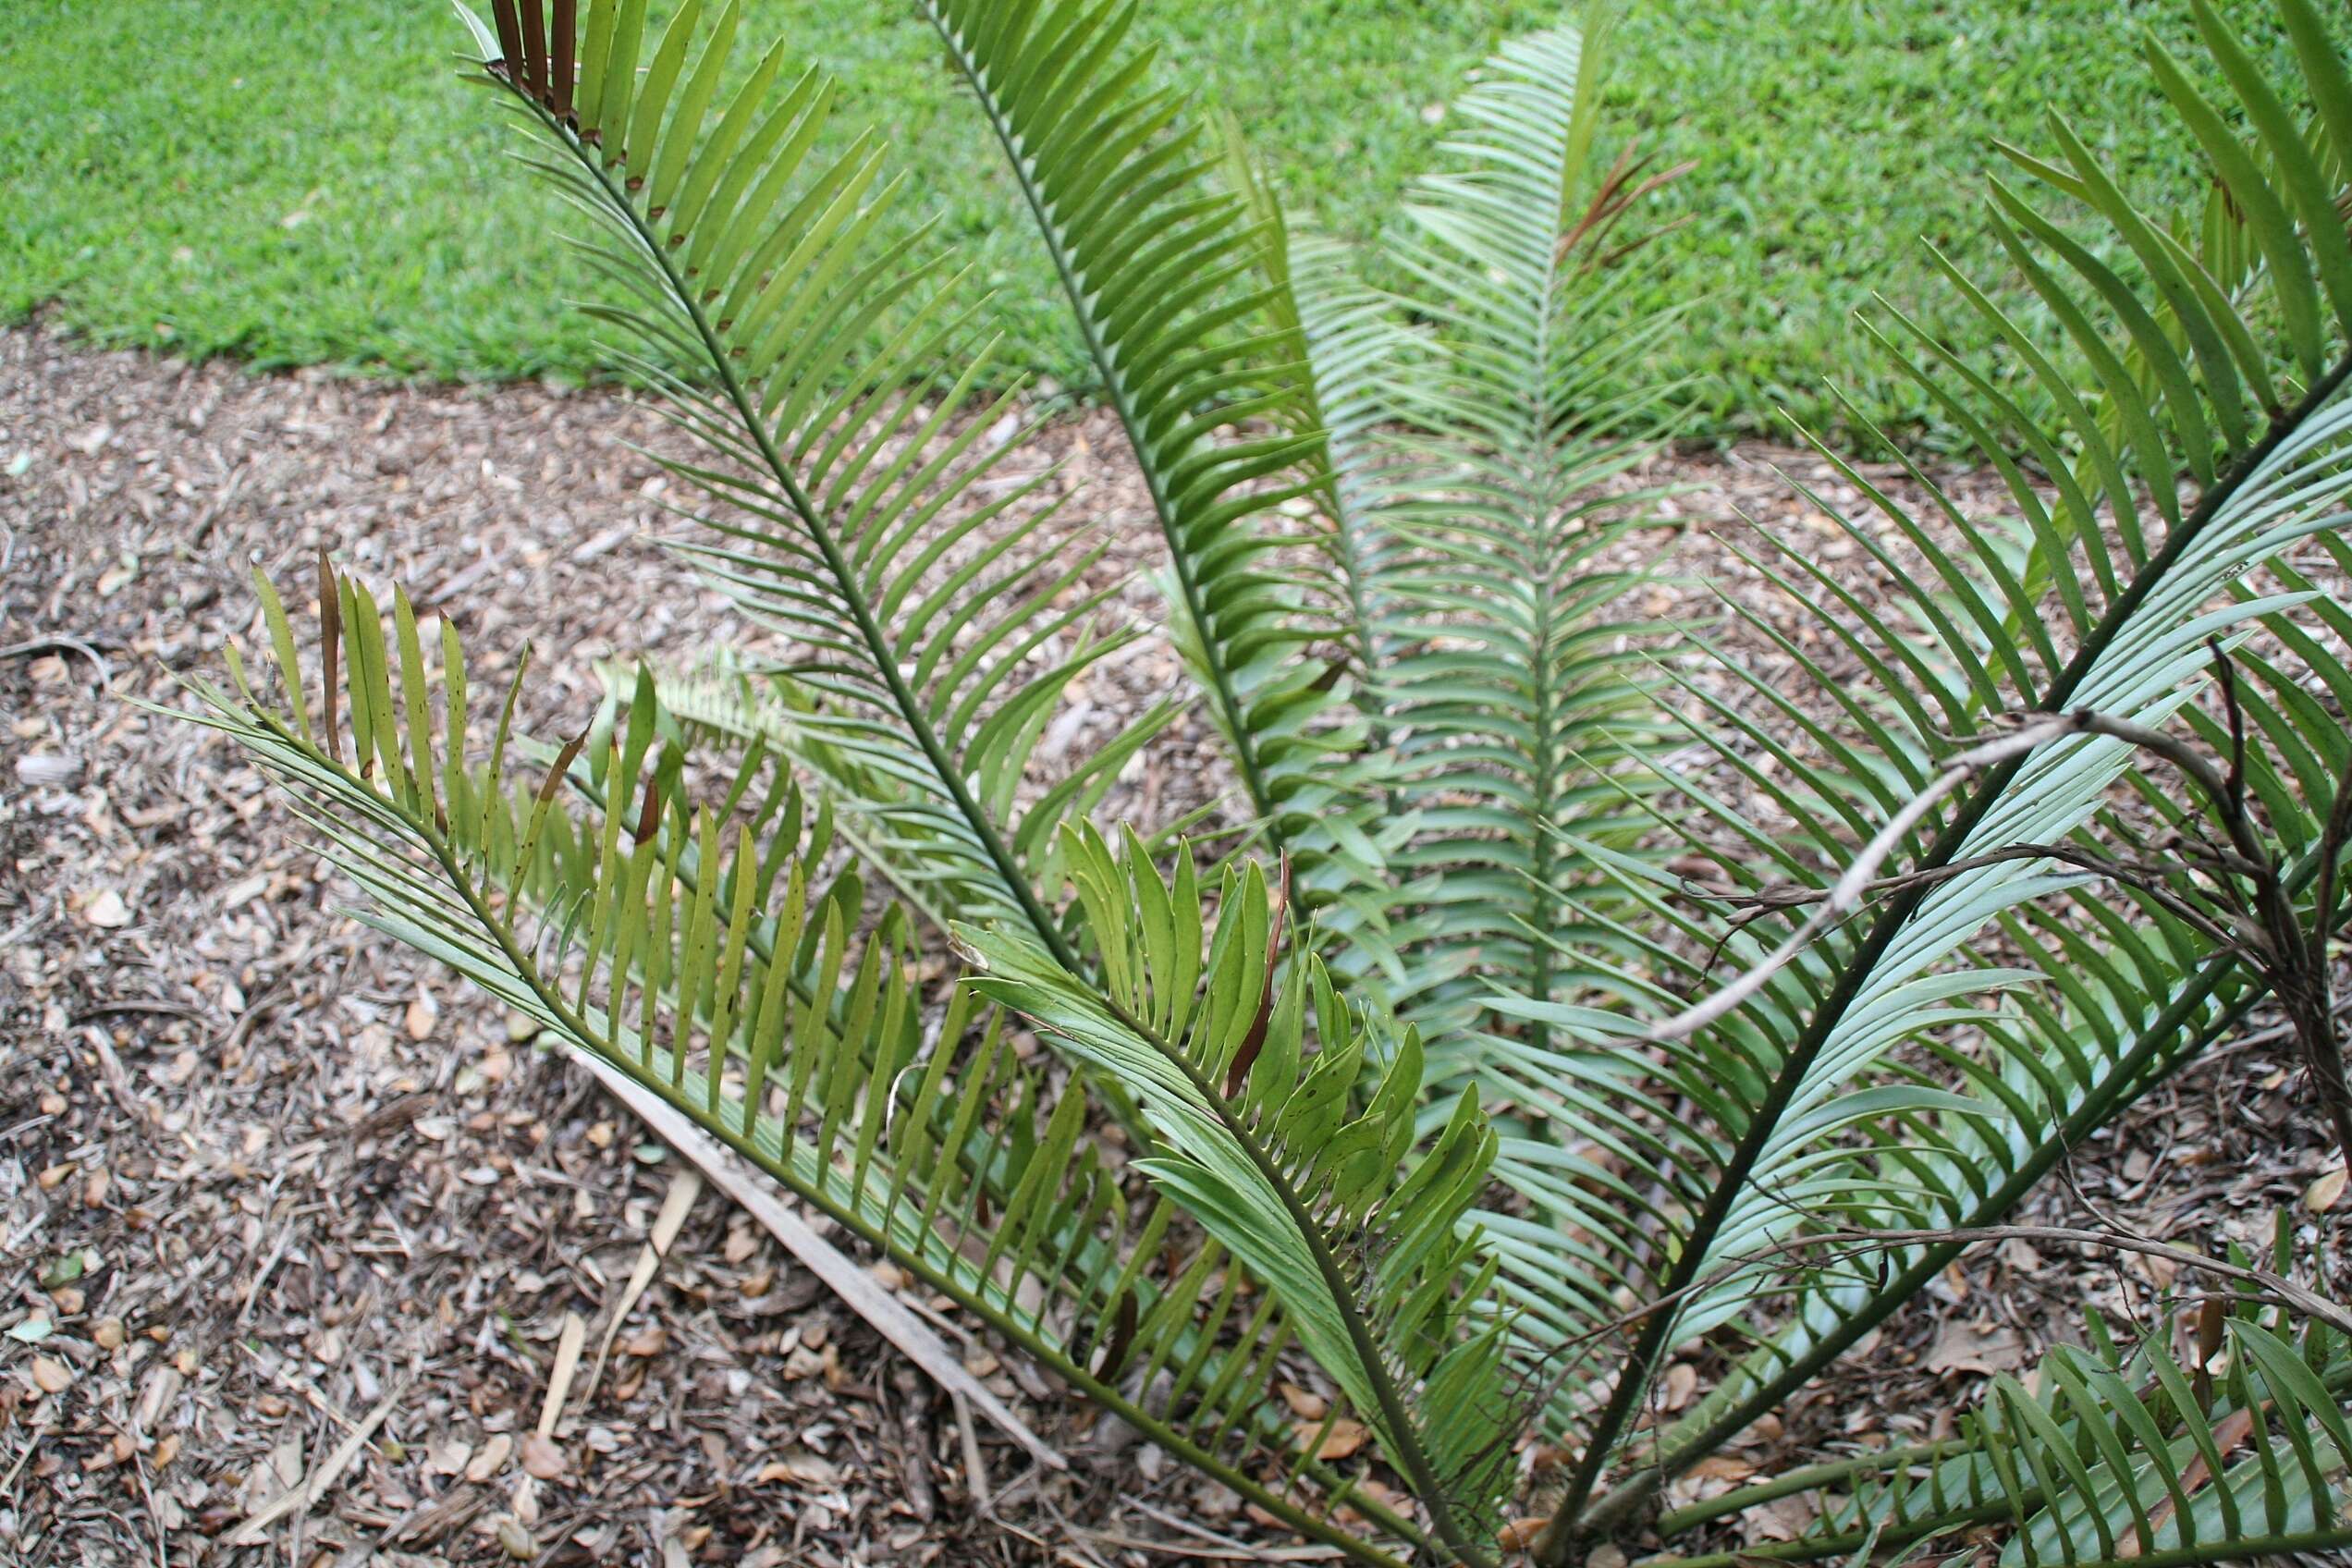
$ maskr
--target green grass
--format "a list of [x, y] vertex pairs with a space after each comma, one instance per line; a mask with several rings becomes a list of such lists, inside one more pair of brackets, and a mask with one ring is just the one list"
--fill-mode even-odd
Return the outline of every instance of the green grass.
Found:
[[[161, 0], [110, 6], [18, 0], [0, 47], [0, 319], [54, 305], [55, 320], [99, 341], [239, 355], [264, 365], [326, 362], [451, 378], [593, 375], [599, 361], [589, 324], [563, 307], [582, 276], [560, 245], [566, 212], [499, 159], [510, 138], [449, 69], [461, 31], [438, 0], [342, 0], [335, 6]], [[2185, 142], [2131, 55], [2138, 14], [2186, 45], [2187, 5], [2120, 6], [2117, 0], [1740, 0], [1712, 8], [1653, 0], [1626, 18], [1608, 130], [1701, 164], [1664, 202], [1691, 221], [1638, 262], [1646, 299], [1700, 302], [1650, 373], [1683, 383], [1698, 434], [1784, 430], [1780, 407], [1812, 423], [1831, 419], [1824, 377], [1843, 384], [1873, 416], [1916, 425], [1924, 410], [1858, 339], [1848, 315], [1875, 290], [1963, 342], [1982, 338], [1917, 242], [1928, 236], [1979, 277], [1998, 273], [1975, 205], [1995, 135], [2039, 145], [2046, 108], [2091, 129], [2145, 196], [2180, 200], [2195, 191]], [[1164, 43], [1174, 78], [1240, 116], [1295, 204], [1341, 234], [1372, 236], [1444, 131], [1435, 109], [1501, 36], [1555, 19], [1556, 7], [1498, 0], [1146, 0], [1145, 30]], [[886, 124], [915, 178], [906, 221], [929, 214], [998, 288], [1009, 361], [1084, 386], [1075, 341], [991, 141], [908, 7], [839, 0], [748, 0], [747, 37], [793, 31], [805, 55], [845, 78], [848, 122]]]

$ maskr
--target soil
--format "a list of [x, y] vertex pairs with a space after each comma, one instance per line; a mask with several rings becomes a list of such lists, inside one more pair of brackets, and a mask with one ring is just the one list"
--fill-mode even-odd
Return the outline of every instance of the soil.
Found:
[[[972, 1448], [946, 1400], [742, 1214], [706, 1191], [625, 1320], [608, 1323], [681, 1165], [573, 1065], [513, 1036], [498, 1011], [349, 918], [352, 898], [226, 742], [123, 699], [183, 707], [179, 676], [214, 673], [225, 639], [258, 646], [250, 572], [301, 582], [317, 548], [459, 619], [489, 676], [531, 639], [539, 651], [526, 719], [557, 734], [595, 699], [597, 657], [645, 648], [679, 657], [743, 634], [726, 605], [653, 543], [675, 497], [649, 456], [682, 438], [622, 393], [409, 386], [95, 352], [36, 325], [0, 334], [0, 1555], [17, 1563], [540, 1563], [1155, 1562], [1329, 1556], [1277, 1537], [1148, 1446], [1047, 1480], [986, 1426]], [[2263, 1245], [2272, 1209], [2298, 1203], [2327, 1163], [2285, 1042], [2259, 1029], [2150, 1096], [2025, 1218]], [[2141, 1319], [2165, 1309], [2169, 1275], [2015, 1243], [1975, 1256], [1869, 1342], [1850, 1368], [1748, 1434], [1700, 1491], [1803, 1444], [1928, 1435], [1984, 1383], [2076, 1325], [2086, 1300]], [[1810, 455], [1752, 445], [1662, 459], [1643, 480], [1685, 484], [1660, 564], [1770, 616], [1781, 590], [1733, 552], [1753, 517], [1818, 549], [1832, 572], [1866, 565], [1780, 470], [1849, 505], [1856, 492]], [[1047, 428], [1071, 516], [1112, 542], [1096, 575], [1137, 626], [1157, 622], [1148, 502], [1110, 422], [1097, 411]], [[1059, 743], [1079, 748], [1181, 679], [1159, 642], [1093, 678]], [[1161, 737], [1139, 788], [1155, 804], [1207, 798], [1219, 787], [1196, 716]], [[1092, 1418], [968, 1340], [969, 1366], [1052, 1440], [1087, 1442]], [[616, 1349], [535, 1440], [566, 1317]], [[233, 1542], [245, 1519], [306, 1485], [250, 1548]], [[1707, 590], [1662, 587], [1647, 614], [1691, 613]], [[1990, 496], [1987, 476], [1941, 474], [1964, 501]]]

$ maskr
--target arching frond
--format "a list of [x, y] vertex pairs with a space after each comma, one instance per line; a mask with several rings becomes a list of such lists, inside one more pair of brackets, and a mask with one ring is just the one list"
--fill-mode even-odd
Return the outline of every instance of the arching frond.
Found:
[[[1178, 1217], [1211, 1198], [1177, 1151], [1148, 1169], [1165, 1195], [1140, 1201], [1086, 1130], [1087, 1098], [1017, 1052], [1000, 1014], [965, 985], [929, 998], [909, 976], [908, 923], [892, 909], [861, 937], [865, 899], [854, 875], [822, 883], [830, 827], [788, 778], [746, 763], [714, 798], [693, 802], [686, 754], [644, 682], [631, 704], [521, 778], [513, 723], [521, 670], [496, 711], [470, 691], [460, 642], [444, 621], [435, 660], [405, 596], [396, 596], [389, 635], [365, 585], [323, 573], [330, 606], [323, 662], [341, 676], [315, 704], [303, 690], [292, 629], [265, 581], [260, 585], [288, 695], [283, 708], [264, 704], [232, 652], [233, 692], [198, 684], [199, 721], [231, 737], [281, 786], [368, 899], [361, 918], [457, 971], [567, 1045], [619, 1069], [1060, 1378], [1300, 1532], [1376, 1565], [1399, 1559], [1332, 1519], [1342, 1501], [1414, 1548], [1420, 1532], [1314, 1459], [1324, 1434], [1298, 1428], [1272, 1390], [1272, 1358], [1304, 1345], [1354, 1402], [1403, 1371], [1464, 1398], [1478, 1390], [1464, 1366], [1493, 1368], [1495, 1335], [1456, 1332], [1466, 1301], [1444, 1292], [1389, 1303], [1378, 1325], [1398, 1363], [1369, 1380], [1329, 1336], [1329, 1305], [1292, 1289], [1312, 1255], [1204, 1213], [1205, 1238]], [[1472, 1108], [1404, 1183], [1361, 1159], [1319, 1173], [1317, 1210], [1395, 1219], [1413, 1245], [1362, 1266], [1364, 1281], [1446, 1280], [1467, 1245], [1452, 1235], [1491, 1145]], [[1059, 1029], [1077, 1017], [1056, 994], [1077, 985], [1027, 938], [1004, 937], [1037, 974], [988, 980]], [[1309, 1066], [1303, 1084], [1267, 1092], [1295, 1135], [1345, 1120], [1348, 1086]], [[1239, 939], [1246, 919], [1262, 943], [1269, 910], [1261, 880], [1228, 900], [1232, 927], [1205, 964], [1230, 1022]], [[1392, 1151], [1416, 1080], [1408, 1072], [1341, 1133], [1378, 1157]], [[1428, 1435], [1429, 1452], [1459, 1453], [1471, 1409], [1491, 1423], [1495, 1407], [1465, 1403]], [[1300, 1000], [1292, 994], [1268, 1048], [1295, 1047]], [[1343, 1058], [1363, 1048], [1335, 1016], [1329, 1039]], [[1097, 914], [1126, 943], [1130, 916]], [[1100, 850], [1094, 839], [1078, 859], [1091, 876]], [[1430, 1348], [1477, 1346], [1448, 1360]]]
[[1013, 935], [967, 932], [980, 992], [1052, 1032], [1071, 1053], [1133, 1090], [1159, 1145], [1143, 1169], [1280, 1298], [1302, 1344], [1378, 1433], [1386, 1453], [1432, 1511], [1436, 1535], [1459, 1560], [1477, 1561], [1499, 1518], [1516, 1418], [1501, 1384], [1502, 1327], [1477, 1310], [1492, 1272], [1476, 1234], [1461, 1224], [1483, 1186], [1494, 1143], [1474, 1095], [1464, 1094], [1429, 1149], [1411, 1160], [1422, 1078], [1420, 1040], [1408, 1031], [1364, 1097], [1368, 1020], [1351, 1011], [1307, 941], [1293, 944], [1284, 975], [1281, 909], [1254, 864], [1223, 878], [1213, 940], [1205, 937], [1203, 894], [1188, 856], [1167, 882], [1131, 836], [1116, 857], [1098, 838], [1084, 835], [1067, 857], [1097, 941], [1103, 989], [1082, 985], [1048, 955]]
[[[1977, 766], [1966, 760], [2019, 714], [2089, 711], [2157, 726], [2177, 722], [2213, 665], [2212, 641], [2342, 617], [2341, 607], [2263, 573], [2345, 524], [2352, 434], [2352, 318], [2326, 288], [2352, 258], [2342, 223], [2280, 229], [2265, 251], [2275, 303], [2254, 318], [2194, 282], [2154, 223], [2102, 194], [2113, 183], [2077, 138], [2061, 133], [2070, 165], [2040, 165], [2062, 194], [2086, 195], [2123, 244], [2138, 244], [2194, 349], [2162, 364], [2183, 393], [2158, 403], [2102, 371], [2128, 342], [2156, 356], [2163, 336], [2082, 240], [2013, 249], [2082, 321], [2105, 324], [2078, 363], [2033, 362], [2067, 431], [2038, 433], [1954, 351], [1905, 325], [1919, 382], [1979, 435], [2052, 572], [2037, 597], [2003, 537], [1931, 491], [1935, 510], [1916, 515], [1842, 464], [1878, 517], [1838, 521], [1878, 579], [1866, 597], [1799, 550], [1756, 558], [1812, 620], [1801, 641], [1768, 629], [1789, 662], [1835, 700], [1844, 730], [1806, 717], [1766, 671], [1724, 659], [1686, 697], [1693, 733], [1713, 770], [1672, 778], [1684, 805], [1663, 819], [1721, 880], [1708, 888], [1591, 845], [1647, 908], [1612, 933], [1639, 963], [1587, 962], [1584, 998], [1503, 1004], [1551, 1026], [1551, 1039], [1505, 1042], [1496, 1072], [1540, 1136], [1505, 1139], [1497, 1170], [1539, 1207], [1501, 1235], [1507, 1291], [1527, 1306], [1526, 1354], [1627, 1357], [1566, 1387], [1553, 1415], [1585, 1445], [1549, 1549], [1623, 1518], [1658, 1484], [1821, 1369], [1923, 1279], [1934, 1248], [1900, 1254], [1889, 1280], [1807, 1273], [1777, 1250], [1819, 1225], [1926, 1230], [1997, 1219], [2063, 1150], [2226, 1024], [2253, 983], [2191, 910], [2066, 857], [2137, 830], [2114, 791], [2136, 766], [2131, 747], [2105, 734], [2073, 734]], [[1608, 1498], [1593, 1503], [1663, 1349], [1712, 1329], [1747, 1334], [1758, 1347], [1718, 1398]], [[1631, 1036], [1610, 1007], [1660, 1015], [1765, 959], [1828, 894], [1861, 842], [1901, 815], [1887, 888], [1742, 999], [1660, 1039]], [[2283, 141], [2273, 186], [2160, 48], [2150, 60], [2245, 211], [2293, 210], [2308, 169]], [[2344, 757], [2341, 720], [2285, 697], [2243, 716], [2272, 759]], [[2284, 789], [2285, 760], [2254, 766], [2285, 844], [2311, 844], [2331, 795]], [[2205, 18], [2254, 135], [2274, 122], [2262, 86], [2230, 64], [2228, 34]], [[2125, 403], [2128, 450], [2103, 448], [2080, 380]], [[2151, 787], [2157, 823], [2203, 832], [2207, 807], [2180, 790]], [[2342, 650], [2306, 635], [2297, 648], [2315, 685], [2343, 679]], [[2341, 89], [2340, 62], [2307, 50], [2305, 92], [2323, 103]], [[1622, 1332], [1614, 1292], [1672, 1304]], [[2064, 440], [2093, 455], [2097, 486], [2075, 484]], [[2022, 355], [2028, 341], [1986, 303], [1988, 327]], [[1610, 1390], [1596, 1413], [1584, 1404], [1593, 1378]], [[1995, 193], [2006, 225], [2027, 209]], [[2020, 451], [1995, 429], [2025, 429]]]
[[[1043, 475], [990, 477], [1025, 434], [991, 435], [1014, 394], [1006, 392], [974, 415], [962, 409], [987, 362], [954, 276], [913, 237], [882, 246], [870, 237], [897, 188], [871, 135], [827, 158], [815, 152], [836, 97], [832, 82], [811, 71], [783, 92], [783, 45], [771, 47], [728, 94], [738, 11], [690, 1], [656, 29], [640, 0], [603, 0], [566, 36], [573, 7], [558, 8], [546, 49], [581, 62], [575, 99], [524, 29], [519, 48], [476, 26], [485, 72], [550, 151], [532, 165], [597, 224], [603, 239], [582, 253], [637, 300], [598, 313], [640, 341], [625, 361], [666, 397], [672, 419], [710, 448], [709, 464], [667, 463], [706, 504], [692, 513], [707, 532], [681, 545], [751, 613], [792, 639], [791, 676], [819, 700], [802, 715], [797, 737], [823, 742], [878, 786], [873, 808], [925, 847], [937, 896], [963, 915], [1016, 918], [1066, 953], [1066, 937], [1037, 886], [1052, 875], [1039, 856], [1059, 816], [1023, 813], [1020, 789], [1036, 740], [1069, 685], [1126, 635], [1096, 631], [1095, 611], [1113, 589], [1090, 581], [1104, 546], [1060, 539]], [[921, 384], [943, 361], [960, 367], [945, 394], [926, 398]], [[860, 355], [877, 323], [894, 324], [881, 350]], [[1167, 720], [1165, 707], [1140, 717], [1136, 739]], [[1046, 797], [1065, 807], [1084, 791]]]
[[1293, 857], [1300, 896], [1341, 924], [1379, 925], [1381, 848], [1365, 828], [1373, 806], [1352, 756], [1358, 736], [1341, 672], [1309, 655], [1308, 644], [1338, 628], [1319, 571], [1290, 570], [1283, 547], [1316, 550], [1324, 541], [1280, 526], [1280, 504], [1325, 484], [1323, 437], [1307, 410], [1298, 341], [1269, 311], [1280, 291], [1260, 273], [1272, 236], [1240, 195], [1208, 182], [1220, 156], [1171, 89], [1149, 86], [1153, 51], [1131, 44], [1136, 0], [1052, 0], [1005, 6], [987, 0], [918, 0], [998, 138], [1064, 288], [1109, 401], [1122, 422], [1170, 553], [1171, 629], [1208, 696], [1208, 708], [1270, 847]]
[[[834, 743], [819, 697], [790, 671], [728, 649], [717, 649], [692, 662], [652, 663], [662, 710], [695, 733], [732, 752], [761, 745], [790, 758], [814, 793], [835, 809], [834, 830], [863, 865], [889, 885], [895, 897], [942, 937], [960, 919], [985, 918], [992, 906], [970, 897], [951, 842], [943, 852], [936, 816], [909, 808], [913, 791], [856, 752]], [[1023, 864], [1039, 866], [1047, 889], [1060, 876], [1054, 846], [1038, 839], [1068, 820], [1089, 820], [1150, 741], [1178, 711], [1165, 700], [1083, 755], [1052, 757], [1053, 777], [1029, 778], [1012, 814], [1011, 848]], [[1169, 842], [1215, 809], [1205, 803], [1161, 825], [1150, 841]], [[637, 666], [605, 668], [608, 693], [624, 692], [636, 678]], [[1066, 930], [1079, 911], [1064, 909], [1060, 917]]]
[[[1629, 399], [1610, 391], [1658, 327], [1626, 326], [1611, 313], [1612, 275], [1593, 265], [1605, 227], [1585, 222], [1592, 190], [1604, 37], [1564, 27], [1507, 44], [1452, 112], [1464, 128], [1446, 143], [1453, 166], [1420, 180], [1405, 208], [1414, 233], [1397, 248], [1417, 310], [1435, 323], [1435, 354], [1400, 389], [1401, 447], [1418, 471], [1385, 509], [1389, 544], [1375, 562], [1383, 632], [1400, 643], [1381, 669], [1382, 720], [1400, 749], [1401, 799], [1419, 811], [1420, 834], [1398, 864], [1427, 900], [1414, 966], [1422, 1012], [1457, 1034], [1476, 1027], [1484, 985], [1461, 976], [1495, 975], [1522, 995], [1549, 1000], [1556, 986], [1551, 947], [1566, 893], [1583, 877], [1561, 833], [1607, 836], [1606, 817], [1623, 813], [1622, 786], [1608, 782], [1642, 725], [1639, 632], [1621, 606], [1641, 572], [1611, 551], [1624, 540], [1628, 499], [1608, 490], [1652, 451], [1659, 426], [1648, 393]], [[1434, 1064], [1450, 1075], [1477, 1064], [1467, 1034]]]

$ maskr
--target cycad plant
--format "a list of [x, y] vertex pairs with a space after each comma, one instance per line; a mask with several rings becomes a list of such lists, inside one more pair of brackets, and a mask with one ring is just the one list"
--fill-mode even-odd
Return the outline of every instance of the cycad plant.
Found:
[[[623, 668], [586, 731], [552, 747], [515, 733], [516, 692], [473, 692], [457, 635], [321, 560], [322, 684], [307, 685], [292, 619], [260, 585], [283, 692], [202, 686], [203, 718], [252, 751], [369, 897], [367, 918], [645, 1085], [1060, 1379], [1294, 1529], [1365, 1562], [1893, 1558], [1967, 1543], [2017, 1562], [2208, 1562], [2350, 1542], [2352, 1319], [2300, 1283], [2293, 1232], [2265, 1260], [2175, 1253], [2203, 1299], [2187, 1339], [2092, 1321], [2024, 1382], [2003, 1378], [1936, 1443], [1842, 1453], [1698, 1501], [1677, 1480], [1823, 1372], [2006, 1219], [2062, 1158], [2282, 988], [2323, 1035], [2351, 751], [2343, 516], [2352, 444], [2352, 80], [2311, 0], [2278, 0], [2280, 86], [2199, 0], [2207, 62], [2147, 55], [2216, 182], [2187, 221], [2147, 215], [2068, 125], [1990, 186], [1988, 218], [2047, 312], [2028, 326], [1954, 274], [2030, 398], [1889, 310], [1871, 328], [2009, 484], [2010, 515], [1904, 507], [1841, 463], [1870, 514], [1831, 517], [1864, 570], [1850, 577], [1764, 536], [1749, 557], [1788, 614], [1731, 606], [1750, 652], [1632, 614], [1665, 391], [1622, 396], [1657, 332], [1620, 308], [1660, 172], [1607, 143], [1599, 111], [1607, 27], [1563, 27], [1506, 47], [1452, 108], [1457, 130], [1370, 266], [1288, 223], [1233, 127], [1213, 136], [1154, 75], [1127, 0], [917, 0], [1037, 224], [1165, 541], [1167, 626], [1194, 684], [1059, 770], [1038, 746], [1070, 689], [1126, 639], [1037, 474], [1005, 466], [1029, 437], [986, 358], [985, 303], [923, 239], [873, 239], [897, 187], [879, 142], [828, 135], [834, 87], [776, 49], [739, 57], [737, 4], [497, 0], [471, 72], [530, 135], [529, 165], [586, 217], [617, 357], [704, 450], [671, 469], [700, 498], [680, 545], [783, 652]], [[1233, 799], [1161, 822], [1109, 822], [1124, 768], [1187, 704], [1221, 737]], [[1740, 1516], [1797, 1492], [1817, 1498], [1807, 1530], [1741, 1554]], [[1652, 1397], [1671, 1363], [1700, 1371], [1704, 1391], [1671, 1415]], [[1319, 1389], [1326, 1414], [1297, 1421], [1277, 1378]]]

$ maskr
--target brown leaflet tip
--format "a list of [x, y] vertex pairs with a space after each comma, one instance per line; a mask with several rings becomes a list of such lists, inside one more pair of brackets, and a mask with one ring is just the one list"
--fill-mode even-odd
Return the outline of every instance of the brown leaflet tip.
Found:
[[525, 69], [531, 96], [545, 104], [551, 104], [552, 98], [548, 79], [548, 59], [545, 13], [543, 0], [521, 0]]
[[1268, 963], [1270, 970], [1283, 934], [1292, 896], [1292, 868], [1291, 855], [1286, 848], [1280, 856], [1277, 894], [1269, 933], [1268, 951]]
[[1108, 1384], [1118, 1376], [1132, 1351], [1139, 1322], [1138, 1304], [1133, 1289], [1122, 1292], [1115, 1311], [1113, 1326], [1096, 1375], [1098, 1381]]
[[1227, 1074], [1223, 1094], [1228, 1100], [1234, 1098], [1245, 1084], [1250, 1070], [1262, 1049], [1269, 1027], [1276, 989], [1277, 965], [1291, 896], [1291, 861], [1287, 850], [1281, 857], [1278, 890], [1271, 913], [1259, 1004], [1250, 1030], [1237, 1050]]
[[504, 64], [510, 81], [520, 86], [527, 82], [528, 69], [516, 0], [493, 0], [493, 18], [502, 58], [497, 64]]
[[633, 842], [643, 844], [652, 837], [657, 827], [663, 803], [657, 776], [647, 778], [638, 818], [633, 830]]
[[1223, 1094], [1228, 1100], [1235, 1098], [1246, 1083], [1249, 1072], [1262, 1048], [1268, 1030], [1275, 992], [1270, 968], [1262, 989], [1258, 1009], [1248, 1032], [1236, 1052], [1227, 1074]]
[[2218, 1297], [2207, 1297], [2199, 1307], [2196, 1332], [2197, 1361], [2200, 1369], [2208, 1366], [2222, 1348], [2225, 1317], [2223, 1304]]
[[339, 589], [325, 547], [321, 544], [317, 552], [319, 610], [322, 628], [322, 658], [325, 703], [325, 729], [330, 760], [340, 763], [337, 695], [340, 630]]
[[584, 729], [564, 746], [558, 753], [538, 792], [537, 802], [544, 805], [551, 801], [567, 775], [570, 766], [583, 747], [588, 733]]
[[558, 116], [568, 120], [572, 119], [576, 69], [577, 8], [576, 0], [553, 0], [550, 41], [553, 52], [551, 69], [552, 106]]

